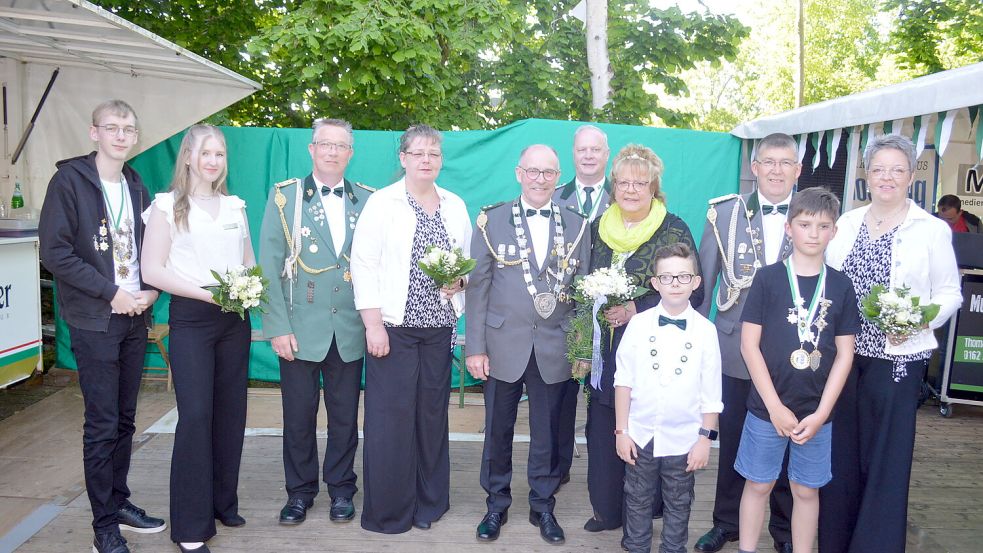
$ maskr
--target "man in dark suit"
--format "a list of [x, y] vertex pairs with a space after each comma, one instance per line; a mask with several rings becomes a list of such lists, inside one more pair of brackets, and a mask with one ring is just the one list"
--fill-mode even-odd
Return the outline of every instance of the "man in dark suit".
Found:
[[[611, 202], [610, 187], [606, 177], [607, 166], [610, 152], [606, 134], [594, 125], [582, 125], [575, 130], [573, 152], [575, 171], [575, 178], [563, 185], [558, 186], [552, 197], [553, 201], [562, 207], [575, 210], [580, 213], [591, 223], [605, 211]], [[569, 481], [575, 443], [575, 436], [577, 404], [580, 393], [580, 381], [571, 378], [564, 388], [561, 403], [558, 444], [559, 450], [558, 469], [561, 476], [561, 485]]]
[[[746, 402], [752, 386], [746, 365], [740, 352], [741, 316], [748, 290], [758, 269], [766, 265], [784, 260], [792, 251], [784, 230], [789, 201], [801, 170], [795, 141], [788, 135], [776, 133], [763, 138], [758, 145], [751, 169], [757, 180], [757, 190], [745, 195], [733, 194], [711, 200], [699, 250], [706, 299], [698, 311], [707, 317], [714, 302], [718, 310], [715, 319], [722, 357], [724, 411], [720, 415], [720, 440], [719, 463], [712, 528], [696, 542], [695, 549], [702, 552], [717, 552], [728, 542], [738, 540], [740, 503], [745, 481], [733, 468], [746, 414]], [[771, 517], [769, 529], [779, 553], [792, 553], [790, 523], [792, 502], [785, 466], [771, 495]]]
[[573, 311], [569, 287], [576, 275], [585, 273], [589, 262], [589, 233], [586, 220], [575, 212], [561, 208], [550, 200], [559, 174], [558, 156], [551, 147], [535, 144], [525, 149], [515, 170], [523, 192], [517, 199], [484, 209], [478, 216], [470, 250], [477, 262], [466, 289], [468, 339], [466, 345], [466, 365], [472, 376], [485, 381], [486, 429], [480, 476], [487, 498], [488, 511], [476, 530], [478, 541], [497, 540], [511, 504], [512, 444], [518, 403], [525, 387], [529, 398], [530, 443], [529, 448], [530, 522], [539, 528], [542, 538], [550, 544], [563, 544], [565, 535], [552, 513], [560, 477], [556, 469], [559, 399], [571, 376], [571, 365], [566, 359], [566, 334]]
[[330, 519], [335, 522], [349, 522], [356, 513], [351, 499], [357, 490], [354, 459], [358, 442], [357, 417], [365, 343], [363, 322], [355, 308], [349, 266], [353, 229], [372, 189], [343, 178], [353, 152], [353, 135], [351, 125], [339, 119], [318, 119], [313, 126], [313, 138], [308, 147], [314, 165], [313, 172], [304, 179], [292, 179], [276, 184], [270, 194], [261, 231], [259, 263], [273, 282], [262, 319], [264, 336], [271, 338], [273, 351], [279, 357], [284, 425], [283, 458], [288, 498], [278, 517], [282, 525], [300, 525], [319, 490], [316, 427], [320, 384], [323, 379], [323, 400], [328, 416], [327, 444], [323, 462], [323, 478], [331, 498]]

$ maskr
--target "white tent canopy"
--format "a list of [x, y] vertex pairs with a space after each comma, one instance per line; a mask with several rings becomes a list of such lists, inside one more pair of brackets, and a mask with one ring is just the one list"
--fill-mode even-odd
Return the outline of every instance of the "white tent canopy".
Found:
[[[84, 0], [0, 0], [0, 78], [6, 89], [6, 123], [4, 127], [4, 171], [0, 172], [0, 197], [9, 200], [15, 181], [22, 184], [28, 207], [39, 209], [56, 161], [85, 153], [93, 148], [88, 136], [92, 108], [106, 99], [120, 98], [134, 106], [140, 120], [139, 150], [147, 148], [260, 89], [260, 85], [122, 19]], [[61, 69], [18, 163], [11, 165], [11, 157], [55, 69]]]
[[[847, 140], [848, 160], [844, 207], [850, 208], [865, 192], [852, 193], [856, 188], [865, 186], [858, 158], [869, 137], [882, 133], [898, 133], [910, 137], [918, 147], [920, 161], [926, 158], [931, 167], [939, 166], [926, 184], [932, 193], [927, 202], [933, 201], [936, 192], [957, 194], [969, 205], [983, 206], [983, 193], [977, 165], [983, 156], [983, 125], [980, 114], [983, 103], [983, 62], [930, 75], [901, 83], [806, 106], [775, 115], [743, 123], [734, 128], [730, 133], [747, 141], [747, 150], [752, 156], [758, 140], [772, 133], [781, 132], [795, 136], [803, 147], [810, 140], [816, 151], [814, 159], [804, 160], [805, 169], [818, 167], [821, 151], [825, 149], [829, 166], [833, 165], [836, 149], [841, 140]], [[805, 155], [805, 148], [800, 146], [800, 156]]]

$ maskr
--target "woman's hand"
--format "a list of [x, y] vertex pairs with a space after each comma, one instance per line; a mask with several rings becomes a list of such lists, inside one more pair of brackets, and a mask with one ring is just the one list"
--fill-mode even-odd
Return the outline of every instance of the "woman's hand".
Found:
[[382, 324], [381, 324], [366, 327], [366, 347], [369, 354], [375, 357], [383, 357], [389, 354], [390, 350], [388, 333]]
[[606, 320], [611, 327], [616, 327], [626, 325], [631, 318], [637, 313], [635, 305], [633, 301], [630, 301], [625, 304], [609, 308], [603, 312]]
[[462, 278], [455, 282], [456, 283], [446, 285], [440, 288], [440, 291], [443, 298], [448, 300], [456, 294], [464, 290], [464, 279]]
[[616, 435], [616, 448], [618, 456], [627, 464], [631, 465], [635, 465], [635, 460], [638, 456], [636, 446], [634, 442], [628, 434], [625, 433]]

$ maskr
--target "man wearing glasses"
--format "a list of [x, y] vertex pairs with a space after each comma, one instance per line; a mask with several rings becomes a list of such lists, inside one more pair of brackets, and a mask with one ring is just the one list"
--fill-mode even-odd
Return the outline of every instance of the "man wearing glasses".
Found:
[[[791, 252], [791, 244], [785, 234], [786, 215], [794, 186], [801, 171], [796, 144], [793, 137], [776, 132], [760, 140], [751, 169], [757, 180], [756, 190], [744, 195], [733, 194], [710, 200], [706, 224], [699, 249], [706, 301], [697, 310], [706, 317], [715, 303], [717, 311], [715, 319], [722, 357], [722, 395], [724, 409], [720, 416], [719, 440], [719, 463], [712, 528], [696, 542], [695, 551], [717, 552], [728, 542], [738, 540], [740, 503], [745, 481], [733, 468], [747, 410], [745, 405], [752, 386], [746, 365], [740, 352], [741, 330], [741, 315], [749, 289], [756, 273], [763, 266], [784, 260]], [[785, 464], [771, 496], [769, 529], [779, 553], [792, 553], [790, 523], [792, 501]]]
[[59, 313], [68, 326], [85, 408], [83, 434], [83, 462], [86, 488], [93, 516], [94, 553], [125, 553], [129, 551], [119, 529], [142, 533], [155, 533], [165, 530], [166, 523], [130, 503], [127, 482], [138, 393], [143, 370], [148, 328], [158, 292], [143, 283], [140, 273], [140, 251], [144, 229], [141, 213], [149, 207], [151, 198], [139, 175], [124, 163], [139, 139], [137, 118], [131, 106], [120, 100], [110, 100], [95, 107], [89, 134], [97, 150], [85, 156], [59, 161], [46, 193], [39, 225], [41, 261], [57, 280]]
[[569, 287], [574, 277], [587, 271], [590, 252], [587, 219], [550, 201], [559, 175], [559, 160], [553, 148], [536, 144], [523, 150], [515, 174], [522, 187], [520, 198], [484, 209], [478, 216], [470, 250], [477, 262], [466, 289], [467, 321], [466, 365], [471, 375], [485, 382], [486, 428], [480, 475], [481, 485], [487, 493], [487, 513], [477, 527], [476, 536], [479, 541], [496, 541], [511, 505], [512, 443], [518, 404], [525, 388], [529, 398], [530, 441], [528, 466], [530, 521], [548, 544], [563, 544], [565, 536], [553, 513], [560, 476], [555, 467], [559, 399], [571, 376], [571, 365], [566, 359], [566, 330], [573, 313]]
[[267, 204], [260, 235], [259, 262], [272, 283], [262, 319], [264, 337], [271, 339], [272, 349], [279, 359], [284, 426], [283, 459], [288, 500], [279, 513], [280, 525], [302, 524], [320, 488], [316, 431], [320, 384], [323, 379], [323, 399], [328, 417], [327, 440], [322, 476], [331, 499], [329, 517], [332, 522], [349, 522], [356, 513], [351, 499], [357, 490], [354, 461], [358, 440], [357, 416], [366, 333], [355, 307], [349, 267], [353, 229], [372, 189], [345, 179], [344, 174], [354, 151], [352, 125], [340, 119], [317, 119], [313, 125], [313, 138], [308, 147], [314, 170], [304, 179], [295, 178], [275, 184]]

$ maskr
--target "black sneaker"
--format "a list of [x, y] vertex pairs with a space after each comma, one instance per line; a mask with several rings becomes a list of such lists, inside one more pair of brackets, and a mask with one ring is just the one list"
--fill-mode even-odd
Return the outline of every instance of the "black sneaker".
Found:
[[97, 533], [93, 542], [92, 553], [131, 553], [126, 544], [126, 540], [119, 534], [115, 532]]
[[118, 524], [120, 529], [144, 534], [157, 533], [165, 530], [166, 526], [165, 520], [148, 516], [144, 510], [139, 508], [128, 501], [123, 504], [117, 513]]

